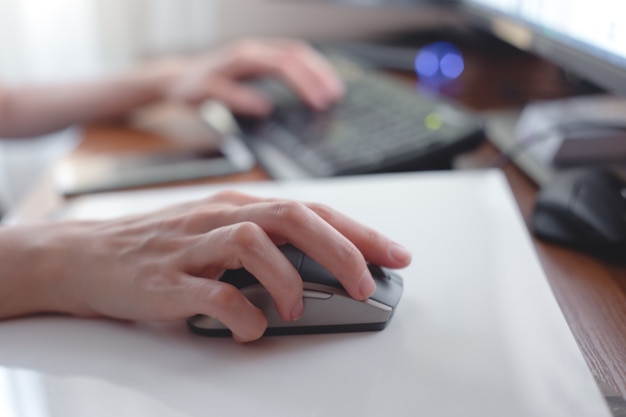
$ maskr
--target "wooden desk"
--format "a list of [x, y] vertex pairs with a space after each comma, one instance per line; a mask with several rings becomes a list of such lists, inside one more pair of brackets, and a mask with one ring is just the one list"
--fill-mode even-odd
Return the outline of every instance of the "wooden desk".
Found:
[[[607, 395], [626, 396], [626, 267], [602, 262], [584, 254], [568, 250], [533, 239], [536, 249], [558, 302], [592, 372]], [[466, 50], [466, 71], [458, 81], [442, 89], [444, 93], [478, 111], [518, 107], [532, 100], [561, 97], [572, 94], [571, 86], [564, 82], [562, 71], [545, 61], [509, 49], [505, 50]], [[126, 151], [130, 149], [153, 148], [162, 145], [157, 138], [116, 125], [103, 125], [86, 128], [84, 140], [76, 152]], [[29, 222], [41, 220], [45, 214], [63, 202], [54, 191], [50, 178], [46, 178], [30, 195], [16, 211], [16, 220]], [[508, 165], [504, 170], [527, 224], [538, 188], [519, 169]], [[463, 167], [487, 167], [497, 154], [497, 150], [486, 142], [478, 150], [462, 156]], [[248, 173], [208, 181], [235, 181], [268, 180], [268, 176], [259, 167]], [[414, 76], [399, 75], [415, 82]]]

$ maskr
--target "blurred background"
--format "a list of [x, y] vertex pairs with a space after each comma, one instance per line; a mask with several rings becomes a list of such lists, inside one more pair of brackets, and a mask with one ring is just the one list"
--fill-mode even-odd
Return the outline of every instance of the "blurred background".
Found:
[[[341, 1], [289, 0], [0, 0], [0, 84], [52, 82], [93, 77], [124, 68], [141, 60], [172, 53], [200, 51], [217, 43], [246, 35], [293, 36], [315, 41], [326, 40], [358, 40], [393, 31], [438, 25], [444, 20], [454, 20], [453, 16], [438, 8], [404, 8], [401, 1], [386, 3], [386, 7], [380, 7], [378, 0], [345, 0]], [[74, 147], [81, 133], [71, 129], [45, 138], [15, 141], [0, 140], [0, 205], [5, 208], [17, 201], [51, 163]]]
[[[294, 36], [313, 40], [362, 38], [393, 30], [436, 23], [445, 13], [429, 8], [419, 10], [397, 6], [377, 7], [377, 2], [355, 0], [351, 2], [266, 0], [0, 0], [0, 74], [4, 81], [45, 80], [92, 74], [126, 65], [137, 59], [168, 53], [200, 50], [214, 43], [246, 35]], [[359, 4], [371, 7], [358, 7]]]

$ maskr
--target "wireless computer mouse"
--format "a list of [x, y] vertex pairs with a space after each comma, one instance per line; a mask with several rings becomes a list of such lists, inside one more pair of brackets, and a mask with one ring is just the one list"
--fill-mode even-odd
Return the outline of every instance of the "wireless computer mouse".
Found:
[[559, 172], [539, 191], [532, 219], [532, 229], [538, 237], [575, 248], [589, 251], [595, 254], [611, 256], [617, 255], [626, 260], [626, 187], [626, 183], [616, 175], [608, 171], [590, 168]]
[[[274, 301], [270, 295], [254, 276], [244, 269], [229, 270], [219, 280], [235, 285], [252, 303], [263, 311], [268, 321], [267, 335], [306, 334], [383, 330], [392, 316], [403, 292], [403, 279], [392, 271], [373, 265], [368, 266], [377, 285], [376, 293], [367, 300], [362, 301], [351, 298], [335, 277], [325, 268], [298, 249], [290, 245], [284, 245], [279, 248], [296, 268], [302, 277], [304, 288], [304, 313], [300, 320], [285, 323], [280, 317], [275, 307]], [[205, 315], [197, 315], [186, 320], [192, 332], [206, 336], [230, 336], [231, 332], [218, 320]]]

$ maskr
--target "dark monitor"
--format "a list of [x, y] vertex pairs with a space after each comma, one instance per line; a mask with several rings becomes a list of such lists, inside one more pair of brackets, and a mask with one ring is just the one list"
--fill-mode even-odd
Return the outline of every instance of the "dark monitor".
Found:
[[602, 87], [620, 95], [626, 94], [626, 2], [612, 0], [463, 0], [461, 7], [480, 24], [488, 28], [493, 34], [522, 49], [533, 51], [545, 57]]
[[307, 0], [363, 7], [411, 7], [438, 6], [457, 11], [464, 17], [469, 17], [470, 23], [487, 30], [496, 36], [521, 49], [530, 51], [545, 57], [566, 69], [601, 87], [621, 95], [626, 94], [626, 3], [622, 0]]

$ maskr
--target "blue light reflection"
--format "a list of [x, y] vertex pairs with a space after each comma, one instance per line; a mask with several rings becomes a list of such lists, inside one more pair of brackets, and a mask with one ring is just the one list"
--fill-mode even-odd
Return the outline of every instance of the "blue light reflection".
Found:
[[463, 57], [459, 49], [451, 42], [440, 41], [423, 46], [417, 54], [415, 58], [415, 69], [420, 81], [430, 84], [442, 85], [457, 78], [463, 73], [465, 66]]

